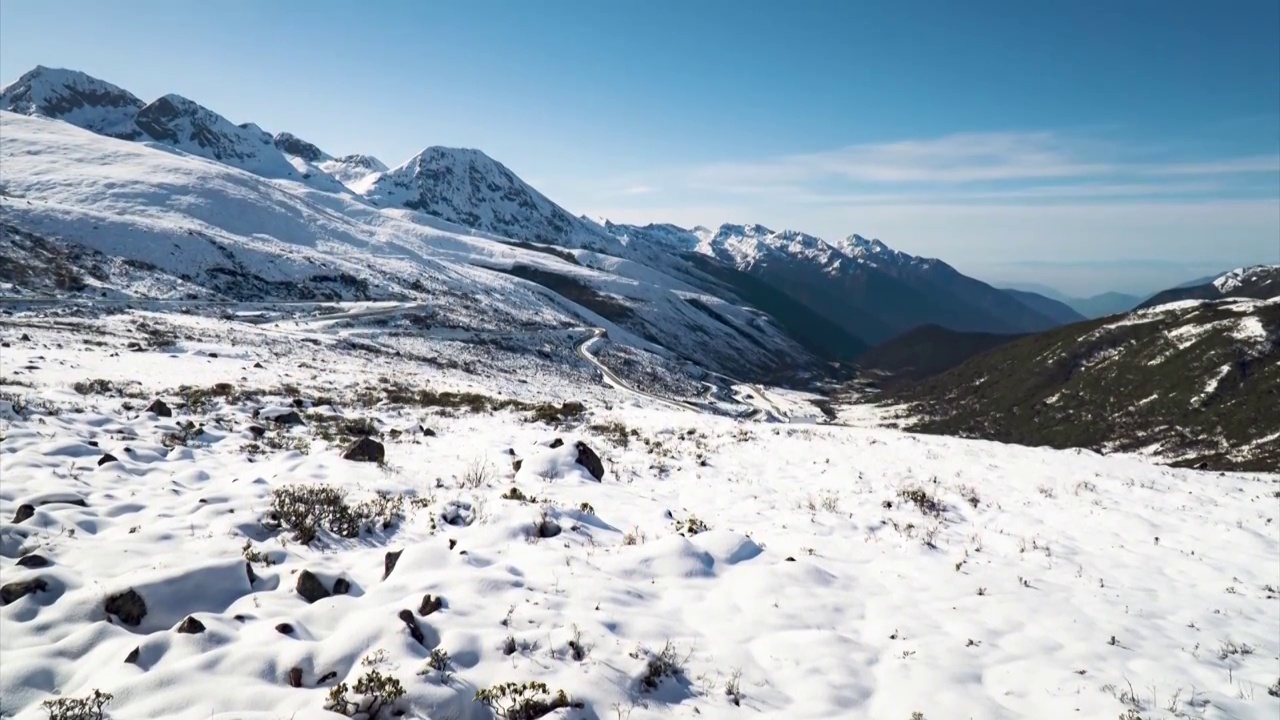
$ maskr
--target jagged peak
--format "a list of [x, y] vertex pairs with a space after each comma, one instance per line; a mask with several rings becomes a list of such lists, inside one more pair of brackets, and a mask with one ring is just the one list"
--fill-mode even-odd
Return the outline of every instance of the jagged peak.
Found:
[[289, 132], [279, 132], [272, 138], [272, 142], [276, 148], [285, 153], [302, 159], [314, 163], [332, 158], [314, 144], [304, 140]]

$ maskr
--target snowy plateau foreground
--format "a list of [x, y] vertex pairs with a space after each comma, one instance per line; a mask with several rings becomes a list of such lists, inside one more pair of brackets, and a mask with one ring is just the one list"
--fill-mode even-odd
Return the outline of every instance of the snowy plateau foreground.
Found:
[[[1199, 718], [1274, 719], [1280, 712], [1277, 477], [1170, 469], [1130, 456], [1029, 448], [898, 432], [845, 412], [837, 425], [803, 421], [803, 396], [763, 390], [788, 424], [680, 409], [605, 383], [589, 363], [573, 361], [574, 336], [550, 337], [540, 350], [569, 360], [438, 338], [381, 346], [358, 341], [349, 323], [145, 311], [79, 312], [24, 309], [0, 319], [4, 364], [0, 457], [0, 550], [5, 604], [0, 609], [0, 716], [42, 719], [44, 701], [110, 693], [109, 718], [333, 718], [331, 694], [368, 709], [355, 688], [373, 672], [399, 681], [404, 695], [379, 716], [465, 720], [495, 717], [476, 693], [506, 683], [543, 682], [525, 698], [540, 701], [497, 717], [537, 718], [563, 689], [567, 703], [544, 717], [614, 720], [759, 717], [800, 719]], [[338, 487], [363, 528], [339, 533], [324, 524], [306, 544], [277, 496], [323, 485]], [[383, 463], [346, 461], [341, 448], [370, 431], [386, 446]], [[577, 462], [579, 440], [603, 459], [602, 482]], [[145, 411], [159, 397], [173, 413]]]

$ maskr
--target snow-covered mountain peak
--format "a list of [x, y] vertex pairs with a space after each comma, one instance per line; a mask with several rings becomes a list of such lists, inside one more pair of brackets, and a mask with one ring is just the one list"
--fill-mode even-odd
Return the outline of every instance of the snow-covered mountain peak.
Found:
[[286, 154], [301, 158], [312, 163], [319, 163], [333, 158], [315, 145], [287, 132], [280, 132], [272, 138], [273, 145]]
[[842, 239], [830, 243], [844, 254], [864, 262], [892, 267], [906, 267], [910, 266], [927, 267], [940, 263], [935, 259], [916, 256], [892, 248], [878, 239], [869, 239], [857, 234], [852, 234]]
[[367, 185], [372, 175], [387, 171], [388, 167], [374, 156], [361, 154], [352, 154], [334, 158], [327, 157], [315, 163], [317, 167], [335, 178], [343, 184], [354, 191], [359, 192]]
[[144, 106], [143, 101], [122, 88], [79, 71], [37, 66], [0, 90], [0, 109], [27, 115], [37, 115], [61, 120], [96, 133], [132, 139], [138, 134], [132, 123], [138, 110]]
[[1280, 275], [1280, 265], [1269, 265], [1264, 264], [1237, 268], [1223, 274], [1211, 283], [1222, 293], [1230, 293], [1250, 282], [1258, 281], [1269, 275], [1273, 276]]
[[297, 172], [271, 142], [271, 137], [255, 125], [238, 126], [224, 117], [192, 100], [176, 94], [168, 94], [148, 104], [137, 112], [135, 122], [138, 128], [151, 139], [191, 154], [224, 163], [265, 177], [288, 178], [296, 177]]
[[599, 226], [574, 216], [530, 186], [504, 165], [479, 150], [431, 146], [397, 167], [370, 177], [358, 191], [376, 205], [409, 208], [461, 225], [519, 240], [598, 250], [617, 247], [617, 240]]

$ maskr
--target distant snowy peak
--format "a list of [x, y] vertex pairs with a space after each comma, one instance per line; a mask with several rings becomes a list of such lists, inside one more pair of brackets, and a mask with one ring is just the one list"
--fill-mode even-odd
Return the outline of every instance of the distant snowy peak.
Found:
[[61, 120], [96, 133], [127, 139], [136, 139], [140, 134], [134, 125], [134, 118], [145, 103], [134, 95], [112, 84], [77, 71], [37, 66], [0, 91], [0, 109], [27, 115], [36, 115]]
[[606, 231], [629, 246], [655, 248], [678, 252], [690, 252], [696, 250], [701, 238], [691, 231], [673, 224], [665, 223], [652, 223], [642, 226], [614, 223], [605, 218], [593, 220]]
[[840, 259], [836, 250], [820, 238], [795, 230], [776, 231], [759, 224], [723, 224], [715, 231], [700, 227], [692, 231], [699, 239], [698, 252], [733, 264], [741, 268], [753, 265], [768, 258], [813, 262], [826, 266], [834, 264]]
[[318, 163], [334, 159], [315, 145], [287, 132], [281, 132], [274, 136], [272, 141], [276, 148], [285, 154], [301, 158], [311, 163]]
[[293, 178], [296, 171], [271, 142], [270, 136], [254, 125], [238, 126], [217, 113], [191, 100], [176, 94], [168, 94], [139, 109], [135, 121], [137, 127], [151, 139], [191, 154], [213, 160], [266, 177]]
[[376, 205], [406, 207], [454, 223], [518, 240], [597, 250], [604, 250], [618, 244], [616, 239], [597, 225], [574, 216], [527, 184], [502, 164], [478, 150], [440, 147], [429, 147], [402, 165], [374, 176], [360, 192]]
[[1256, 265], [1235, 269], [1223, 274], [1214, 280], [1212, 284], [1222, 293], [1226, 294], [1237, 290], [1249, 284], [1259, 282], [1267, 278], [1280, 276], [1280, 265]]
[[899, 268], [916, 267], [926, 268], [941, 262], [934, 259], [915, 256], [892, 248], [878, 239], [868, 239], [855, 233], [831, 243], [844, 254], [865, 262]]
[[334, 177], [348, 187], [359, 192], [365, 180], [376, 173], [386, 172], [389, 168], [375, 157], [361, 154], [353, 154], [335, 158], [324, 159], [316, 163], [317, 167]]

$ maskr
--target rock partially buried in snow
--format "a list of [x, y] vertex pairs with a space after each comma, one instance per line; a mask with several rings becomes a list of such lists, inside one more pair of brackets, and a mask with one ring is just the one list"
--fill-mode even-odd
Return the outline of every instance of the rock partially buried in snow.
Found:
[[107, 613], [115, 616], [124, 624], [131, 627], [137, 627], [147, 614], [147, 607], [142, 597], [133, 588], [129, 590], [109, 596], [105, 602], [104, 608]]
[[36, 554], [31, 554], [21, 558], [16, 562], [17, 566], [27, 568], [42, 568], [50, 565], [52, 562], [43, 556]]
[[342, 458], [352, 461], [380, 463], [384, 460], [385, 454], [384, 446], [379, 442], [368, 437], [363, 437], [356, 440], [343, 451]]
[[97, 463], [98, 466], [101, 466], [105, 464], [118, 462], [118, 459], [113, 455], [109, 453], [104, 453]]
[[576, 441], [575, 446], [577, 453], [576, 462], [584, 468], [598, 481], [602, 481], [605, 471], [602, 462], [596, 453], [581, 441]]
[[10, 583], [0, 586], [0, 605], [7, 605], [35, 592], [43, 592], [48, 590], [48, 586], [45, 580], [41, 578], [35, 578], [30, 580]]
[[557, 437], [550, 443], [548, 447], [553, 449], [558, 448], [564, 445], [564, 441], [560, 438]]
[[425, 646], [425, 636], [412, 612], [407, 609], [403, 609], [398, 614], [399, 619], [405, 624], [411, 636], [417, 642], [421, 645]]
[[383, 578], [384, 580], [388, 578], [395, 568], [404, 550], [388, 551], [384, 557], [384, 573]]
[[345, 595], [349, 593], [351, 588], [350, 581], [342, 577], [340, 577], [335, 580], [332, 591], [332, 595]]
[[273, 422], [277, 424], [290, 426], [304, 424], [300, 415], [293, 408], [276, 407], [274, 408], [265, 408], [259, 411], [258, 417], [263, 420]]
[[146, 412], [150, 412], [160, 417], [172, 417], [173, 414], [171, 408], [162, 400], [157, 398], [146, 408]]
[[199, 634], [204, 632], [206, 628], [199, 620], [192, 616], [188, 616], [176, 627], [176, 632], [183, 634]]
[[330, 596], [329, 590], [325, 588], [323, 584], [317, 576], [308, 570], [303, 570], [299, 574], [295, 589], [309, 604]]
[[15, 515], [12, 521], [14, 524], [21, 523], [35, 515], [35, 508], [33, 504], [28, 503], [24, 503], [17, 508]]

